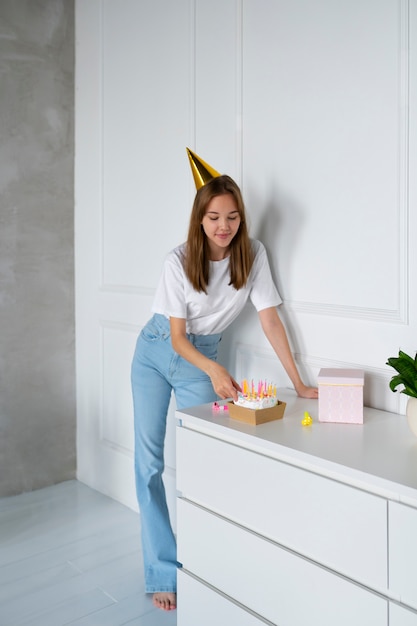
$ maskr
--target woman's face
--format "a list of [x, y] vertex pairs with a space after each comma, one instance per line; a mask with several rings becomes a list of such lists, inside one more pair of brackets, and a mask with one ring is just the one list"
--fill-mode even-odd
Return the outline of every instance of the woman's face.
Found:
[[206, 212], [201, 223], [207, 238], [210, 250], [210, 259], [215, 261], [220, 260], [228, 256], [230, 244], [237, 232], [241, 222], [240, 216], [233, 194], [227, 193], [215, 197], [210, 201], [207, 207]]

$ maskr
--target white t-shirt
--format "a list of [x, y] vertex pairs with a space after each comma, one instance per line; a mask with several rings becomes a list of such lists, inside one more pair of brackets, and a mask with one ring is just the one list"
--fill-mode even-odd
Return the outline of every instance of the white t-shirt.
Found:
[[221, 333], [233, 322], [242, 310], [249, 297], [257, 311], [282, 304], [281, 299], [273, 281], [265, 249], [262, 243], [256, 240], [251, 240], [255, 256], [253, 265], [246, 285], [238, 290], [230, 285], [229, 258], [219, 261], [210, 261], [210, 272], [207, 293], [195, 291], [184, 272], [182, 260], [185, 249], [184, 243], [167, 254], [151, 311], [165, 316], [186, 319], [186, 332], [198, 335]]

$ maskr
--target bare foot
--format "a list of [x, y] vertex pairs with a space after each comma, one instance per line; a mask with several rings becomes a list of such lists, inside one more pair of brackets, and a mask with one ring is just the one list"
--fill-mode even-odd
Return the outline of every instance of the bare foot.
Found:
[[176, 594], [169, 592], [157, 592], [153, 594], [153, 603], [156, 607], [166, 611], [172, 610], [176, 609]]

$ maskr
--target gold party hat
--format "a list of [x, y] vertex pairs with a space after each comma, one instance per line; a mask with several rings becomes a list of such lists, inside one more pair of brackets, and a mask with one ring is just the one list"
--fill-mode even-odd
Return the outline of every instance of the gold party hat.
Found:
[[186, 148], [190, 163], [191, 168], [195, 183], [197, 191], [212, 179], [220, 176], [221, 174], [188, 148]]

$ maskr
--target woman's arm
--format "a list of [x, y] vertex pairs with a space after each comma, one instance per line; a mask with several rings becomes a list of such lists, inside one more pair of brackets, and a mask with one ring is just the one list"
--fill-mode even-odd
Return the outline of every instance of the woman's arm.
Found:
[[305, 386], [302, 381], [293, 358], [284, 326], [279, 316], [275, 307], [269, 307], [258, 312], [262, 328], [266, 336], [291, 380], [298, 395], [304, 398], [318, 398], [318, 393], [317, 388]]
[[214, 390], [219, 397], [223, 399], [230, 398], [237, 400], [237, 391], [241, 390], [239, 384], [235, 381], [224, 367], [200, 353], [187, 338], [186, 333], [186, 320], [181, 318], [175, 318], [171, 317], [170, 322], [172, 346], [176, 353], [207, 374], [211, 380]]

